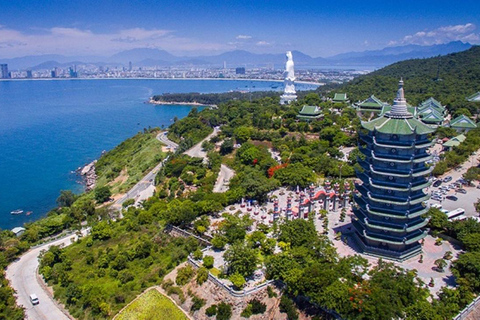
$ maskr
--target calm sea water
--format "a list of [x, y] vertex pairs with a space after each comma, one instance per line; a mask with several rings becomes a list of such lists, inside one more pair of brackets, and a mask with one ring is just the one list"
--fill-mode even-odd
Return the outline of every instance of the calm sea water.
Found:
[[[131, 80], [0, 81], [0, 229], [8, 229], [42, 217], [55, 206], [55, 201], [61, 190], [72, 190], [78, 193], [82, 191], [82, 187], [77, 181], [77, 176], [71, 171], [99, 157], [102, 151], [111, 149], [127, 138], [147, 127], [168, 127], [175, 116], [181, 118], [187, 115], [192, 107], [186, 106], [156, 106], [144, 103], [151, 95], [169, 92], [226, 92], [230, 90], [271, 90], [273, 82], [202, 80]], [[16, 209], [34, 212], [30, 216], [9, 214]], [[311, 86], [299, 84], [298, 89], [313, 89]]]

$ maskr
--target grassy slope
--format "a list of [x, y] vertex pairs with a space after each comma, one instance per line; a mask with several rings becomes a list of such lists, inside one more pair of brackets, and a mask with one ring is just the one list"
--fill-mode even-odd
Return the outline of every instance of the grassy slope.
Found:
[[[113, 193], [120, 193], [124, 192], [136, 184], [147, 172], [155, 167], [165, 156], [162, 150], [162, 144], [156, 138], [158, 131], [154, 130], [147, 133], [139, 133], [133, 137], [126, 140], [112, 150], [108, 152], [99, 159], [96, 166], [96, 170], [98, 177], [97, 185], [102, 186], [108, 183], [112, 184], [112, 188]], [[123, 169], [127, 177], [126, 181], [120, 181], [113, 183], [113, 180], [119, 176]]]
[[146, 292], [116, 316], [115, 320], [139, 320], [156, 319], [161, 315], [162, 319], [177, 320], [186, 320], [188, 319], [178, 307], [169, 299], [156, 290], [153, 289]]

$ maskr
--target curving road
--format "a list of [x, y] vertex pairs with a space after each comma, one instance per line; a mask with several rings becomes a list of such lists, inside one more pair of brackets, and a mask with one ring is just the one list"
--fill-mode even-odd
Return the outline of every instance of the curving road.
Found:
[[202, 158], [205, 160], [207, 159], [207, 154], [202, 148], [202, 143], [209, 140], [220, 132], [220, 128], [218, 127], [214, 127], [214, 131], [210, 134], [204, 139], [188, 150], [183, 153], [191, 157], [195, 157]]
[[[26, 315], [26, 319], [37, 320], [68, 320], [74, 318], [62, 312], [60, 308], [52, 298], [43, 288], [40, 283], [41, 280], [37, 278], [37, 269], [39, 265], [38, 257], [42, 250], [46, 250], [53, 245], [61, 246], [59, 245], [67, 246], [71, 244], [71, 238], [77, 238], [77, 235], [69, 235], [62, 238], [32, 249], [23, 255], [16, 261], [10, 264], [6, 270], [6, 277], [10, 282], [11, 286], [16, 290], [16, 294], [17, 304], [25, 308]], [[33, 293], [37, 295], [40, 303], [34, 306], [30, 303], [29, 295]], [[83, 235], [87, 233], [87, 230], [82, 230]]]
[[213, 189], [214, 194], [215, 193], [223, 193], [229, 190], [229, 183], [231, 179], [235, 174], [235, 171], [223, 164], [221, 164], [220, 171], [215, 185]]

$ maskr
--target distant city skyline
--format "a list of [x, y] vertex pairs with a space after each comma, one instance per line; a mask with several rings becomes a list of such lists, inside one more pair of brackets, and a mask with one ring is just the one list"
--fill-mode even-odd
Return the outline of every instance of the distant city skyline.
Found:
[[476, 1], [411, 1], [395, 2], [370, 0], [361, 2], [347, 1], [239, 1], [227, 0], [217, 4], [202, 0], [122, 2], [114, 1], [54, 1], [22, 0], [16, 1], [0, 0], [0, 58], [11, 58], [32, 55], [48, 54], [109, 56], [118, 52], [135, 48], [153, 48], [162, 49], [177, 55], [193, 56], [200, 55], [212, 55], [237, 49], [260, 53], [277, 53], [289, 50], [298, 50], [315, 57], [326, 57], [345, 52], [381, 49], [385, 47], [412, 44], [425, 45], [440, 44], [458, 40], [480, 45], [480, 3]]

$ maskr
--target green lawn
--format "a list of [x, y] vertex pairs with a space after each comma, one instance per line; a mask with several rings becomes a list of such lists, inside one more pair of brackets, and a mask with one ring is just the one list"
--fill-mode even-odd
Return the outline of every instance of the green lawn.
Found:
[[149, 290], [131, 304], [115, 317], [116, 320], [150, 320], [157, 319], [180, 320], [188, 320], [187, 316], [169, 299], [156, 290]]

